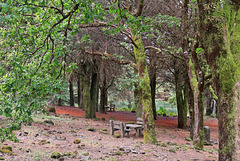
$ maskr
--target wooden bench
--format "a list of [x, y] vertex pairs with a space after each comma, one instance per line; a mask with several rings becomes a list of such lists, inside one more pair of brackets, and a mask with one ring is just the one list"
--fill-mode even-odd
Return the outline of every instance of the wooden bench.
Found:
[[110, 106], [104, 106], [106, 112], [109, 111], [115, 111], [115, 104], [110, 104]]
[[122, 131], [121, 132], [121, 137], [125, 137], [125, 133], [128, 133], [129, 136], [130, 129], [128, 129], [126, 128], [126, 124], [123, 122], [118, 121], [110, 120], [110, 134], [113, 135], [114, 135], [114, 132], [118, 130]]

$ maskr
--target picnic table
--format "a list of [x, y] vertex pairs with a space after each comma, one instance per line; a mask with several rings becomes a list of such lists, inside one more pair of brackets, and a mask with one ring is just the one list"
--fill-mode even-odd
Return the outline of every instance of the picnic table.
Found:
[[126, 124], [125, 127], [126, 125], [126, 129], [135, 129], [136, 131], [136, 137], [139, 137], [141, 134], [141, 130], [142, 132], [143, 126], [142, 125], [132, 124]]

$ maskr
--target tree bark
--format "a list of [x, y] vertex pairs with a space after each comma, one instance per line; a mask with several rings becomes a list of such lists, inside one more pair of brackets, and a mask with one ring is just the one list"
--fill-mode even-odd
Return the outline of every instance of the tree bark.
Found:
[[155, 96], [156, 98], [156, 72], [153, 68], [151, 72], [150, 82], [151, 90], [152, 104], [153, 116], [154, 114], [154, 120], [157, 120], [156, 104], [155, 101], [156, 101]]
[[96, 112], [95, 108], [97, 108], [93, 104], [97, 103], [92, 100], [93, 98], [95, 99], [96, 97], [94, 91], [96, 87], [96, 75], [92, 73], [92, 67], [90, 63], [88, 62], [86, 62], [86, 63], [82, 65], [82, 67], [81, 71], [83, 76], [81, 78], [81, 84], [83, 88], [83, 95], [84, 105], [85, 113], [84, 117], [87, 118], [96, 118]]
[[[198, 24], [200, 36], [200, 41], [206, 53], [208, 63], [210, 66], [214, 74], [214, 83], [216, 87], [217, 91], [218, 100], [219, 140], [219, 161], [232, 160], [240, 160], [240, 131], [239, 127], [240, 123], [240, 100], [239, 96], [240, 86], [240, 64], [239, 60], [240, 52], [240, 14], [239, 5], [240, 5], [238, 1], [224, 1], [224, 4], [219, 4], [220, 2], [211, 1], [203, 0], [198, 0], [199, 16], [199, 24]], [[209, 6], [216, 6], [213, 8], [207, 7]], [[215, 20], [219, 20], [217, 24]]]
[[[142, 119], [143, 115], [142, 117], [142, 112], [143, 106], [141, 97], [142, 97], [141, 91], [139, 87], [139, 82], [135, 82], [134, 86], [135, 86], [134, 92], [135, 106], [136, 113], [136, 117], [141, 117]], [[138, 73], [136, 69], [133, 71], [136, 73]]]
[[81, 105], [81, 88], [80, 79], [79, 77], [77, 82], [78, 92], [78, 106], [80, 109]]
[[132, 35], [133, 41], [135, 42], [136, 46], [134, 46], [134, 52], [135, 58], [137, 65], [139, 79], [139, 83], [140, 83], [138, 88], [141, 93], [141, 97], [140, 98], [142, 101], [143, 107], [143, 111], [144, 129], [144, 142], [150, 143], [154, 143], [157, 142], [154, 123], [154, 118], [152, 108], [151, 90], [150, 85], [150, 80], [148, 72], [146, 58], [145, 51], [141, 35], [139, 34], [135, 34], [137, 35]]
[[96, 118], [96, 113], [98, 106], [97, 104], [98, 100], [98, 93], [97, 95], [98, 91], [98, 74], [95, 72], [93, 72], [92, 75], [91, 88], [90, 93], [91, 91], [91, 104], [92, 102], [91, 109], [91, 118]]
[[70, 101], [70, 106], [74, 106], [74, 95], [73, 84], [71, 80], [69, 82], [69, 87]]
[[193, 140], [194, 123], [194, 102], [192, 88], [191, 90], [190, 86], [188, 86], [188, 91], [189, 95], [188, 99], [189, 109], [190, 123], [190, 138]]
[[187, 92], [183, 89], [185, 89], [185, 86], [181, 86], [180, 81], [178, 78], [179, 77], [174, 77], [176, 78], [175, 83], [176, 81], [175, 85], [176, 89], [177, 108], [178, 112], [178, 128], [180, 128], [185, 129], [187, 124], [187, 102], [186, 104], [187, 98], [187, 93], [184, 92]]

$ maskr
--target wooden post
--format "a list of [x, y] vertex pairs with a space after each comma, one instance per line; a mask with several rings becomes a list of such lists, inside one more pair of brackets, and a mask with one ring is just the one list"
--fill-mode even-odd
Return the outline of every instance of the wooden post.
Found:
[[210, 145], [211, 144], [210, 141], [210, 127], [208, 126], [204, 126], [204, 141], [205, 145]]
[[114, 135], [114, 131], [113, 126], [114, 126], [113, 121], [114, 120], [110, 120], [110, 134], [113, 135]]

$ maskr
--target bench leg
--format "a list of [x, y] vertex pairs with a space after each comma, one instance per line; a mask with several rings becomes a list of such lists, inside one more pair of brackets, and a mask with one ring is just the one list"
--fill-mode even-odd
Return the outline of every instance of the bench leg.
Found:
[[139, 137], [140, 135], [140, 129], [138, 129], [140, 128], [136, 129], [136, 137]]
[[113, 126], [114, 128], [113, 122], [114, 121], [110, 120], [110, 134], [113, 135], [114, 135], [114, 131]]
[[123, 122], [121, 122], [120, 125], [121, 133], [121, 137], [125, 137], [125, 134]]

